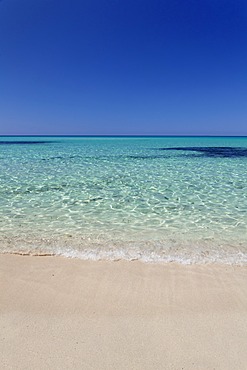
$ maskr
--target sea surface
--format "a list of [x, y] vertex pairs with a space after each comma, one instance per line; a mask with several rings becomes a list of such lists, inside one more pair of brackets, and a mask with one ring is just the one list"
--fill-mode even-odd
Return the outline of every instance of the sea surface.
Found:
[[149, 262], [214, 263], [247, 264], [247, 137], [223, 137], [0, 137], [0, 252], [40, 254], [52, 254], [89, 259], [131, 260], [136, 259]]

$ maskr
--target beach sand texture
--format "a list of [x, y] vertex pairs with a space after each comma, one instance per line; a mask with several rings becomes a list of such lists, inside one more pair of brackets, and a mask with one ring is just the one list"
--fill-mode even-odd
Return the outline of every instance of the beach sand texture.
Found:
[[56, 257], [36, 257], [7, 255], [0, 255], [0, 345], [1, 369], [177, 369], [243, 370], [247, 368], [247, 266], [207, 265], [147, 264], [138, 262], [101, 262], [86, 261]]

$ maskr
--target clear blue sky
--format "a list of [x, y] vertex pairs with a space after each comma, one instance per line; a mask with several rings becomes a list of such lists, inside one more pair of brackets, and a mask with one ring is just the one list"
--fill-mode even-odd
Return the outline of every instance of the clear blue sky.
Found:
[[221, 135], [247, 135], [247, 0], [66, 0], [0, 0], [0, 134], [106, 134]]

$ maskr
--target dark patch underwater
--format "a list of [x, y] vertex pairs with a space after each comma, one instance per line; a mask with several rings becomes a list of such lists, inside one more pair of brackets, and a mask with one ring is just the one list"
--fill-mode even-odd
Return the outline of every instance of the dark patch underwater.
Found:
[[172, 147], [170, 148], [158, 148], [158, 150], [167, 151], [173, 151], [192, 152], [201, 153], [200, 156], [220, 158], [232, 158], [247, 157], [247, 148], [237, 147]]
[[0, 141], [0, 145], [28, 145], [43, 144], [47, 144], [54, 143], [54, 141]]
[[125, 158], [132, 159], [155, 159], [164, 158], [164, 156], [158, 155], [147, 156], [145, 155], [130, 155]]

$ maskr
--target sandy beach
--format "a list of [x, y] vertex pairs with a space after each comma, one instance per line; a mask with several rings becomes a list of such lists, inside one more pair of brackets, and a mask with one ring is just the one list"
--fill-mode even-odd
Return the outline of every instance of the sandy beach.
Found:
[[55, 257], [37, 257], [10, 255], [0, 255], [0, 347], [1, 369], [176, 369], [245, 370], [247, 365], [247, 267], [221, 265], [206, 265], [146, 264], [135, 261], [131, 262], [95, 262]]

